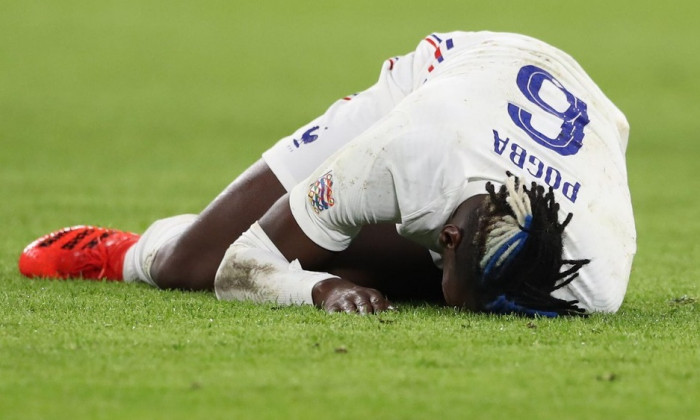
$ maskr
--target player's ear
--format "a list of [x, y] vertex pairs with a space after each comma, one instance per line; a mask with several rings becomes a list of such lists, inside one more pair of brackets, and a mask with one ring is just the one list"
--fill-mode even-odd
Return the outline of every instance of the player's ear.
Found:
[[477, 296], [474, 290], [474, 281], [469, 263], [469, 259], [465, 257], [465, 253], [469, 253], [471, 248], [468, 241], [462, 244], [464, 237], [463, 230], [453, 224], [447, 224], [442, 229], [439, 236], [439, 240], [443, 248], [443, 271], [442, 284], [443, 294], [445, 301], [449, 306], [462, 307], [475, 311], [479, 309], [478, 305]]
[[452, 224], [446, 224], [442, 229], [439, 236], [439, 240], [442, 246], [446, 249], [451, 249], [453, 250], [458, 247], [461, 242], [463, 237], [462, 230], [456, 226]]

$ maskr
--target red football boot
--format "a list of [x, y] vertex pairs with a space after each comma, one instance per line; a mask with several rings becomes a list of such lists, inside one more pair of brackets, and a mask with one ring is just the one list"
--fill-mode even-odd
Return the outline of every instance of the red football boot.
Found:
[[139, 239], [139, 235], [127, 232], [90, 226], [74, 226], [51, 233], [40, 238], [28, 245], [22, 253], [19, 259], [19, 268], [21, 273], [28, 277], [103, 279], [121, 281], [124, 258], [127, 250]]

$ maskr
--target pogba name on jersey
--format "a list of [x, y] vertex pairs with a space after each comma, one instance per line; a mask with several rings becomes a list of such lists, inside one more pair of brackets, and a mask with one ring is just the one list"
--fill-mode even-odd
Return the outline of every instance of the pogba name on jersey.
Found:
[[537, 179], [542, 181], [547, 185], [558, 191], [571, 202], [575, 203], [579, 193], [581, 186], [580, 182], [569, 180], [564, 180], [561, 171], [553, 166], [547, 164], [541, 159], [516, 142], [507, 137], [502, 139], [498, 132], [494, 129], [493, 151], [503, 158], [508, 159], [509, 163], [528, 173]]

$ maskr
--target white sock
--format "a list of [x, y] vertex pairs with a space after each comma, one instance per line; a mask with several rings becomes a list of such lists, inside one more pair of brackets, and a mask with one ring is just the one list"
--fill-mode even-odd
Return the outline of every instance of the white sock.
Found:
[[129, 249], [125, 255], [123, 270], [123, 276], [124, 282], [132, 282], [141, 281], [156, 287], [158, 287], [151, 276], [150, 269], [152, 264], [159, 249], [168, 242], [177, 238], [193, 223], [197, 216], [193, 214], [185, 214], [159, 220], [155, 222], [147, 229], [136, 243]]

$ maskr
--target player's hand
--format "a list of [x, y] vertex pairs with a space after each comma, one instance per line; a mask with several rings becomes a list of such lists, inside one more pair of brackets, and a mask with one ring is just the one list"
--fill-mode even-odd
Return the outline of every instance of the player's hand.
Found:
[[314, 304], [318, 307], [328, 312], [343, 312], [350, 313], [371, 314], [394, 309], [391, 304], [378, 290], [359, 286], [349, 281], [338, 278], [333, 278], [318, 282], [312, 289], [312, 296]]

